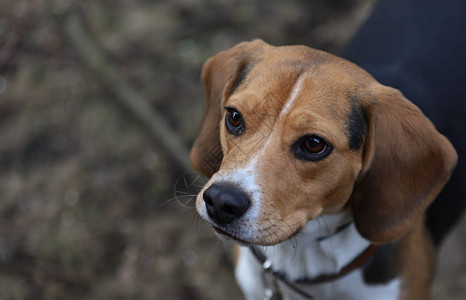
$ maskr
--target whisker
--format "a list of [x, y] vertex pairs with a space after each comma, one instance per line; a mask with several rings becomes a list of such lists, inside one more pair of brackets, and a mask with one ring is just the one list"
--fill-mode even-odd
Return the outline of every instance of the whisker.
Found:
[[[183, 207], [188, 208], [192, 208], [195, 206], [191, 205], [190, 206], [190, 202], [195, 202], [191, 200], [195, 200], [195, 197], [197, 197], [197, 194], [187, 194], [183, 195], [178, 195], [174, 197], [167, 200], [158, 206], [161, 208], [171, 202], [175, 200]], [[188, 198], [188, 200], [184, 201], [184, 202], [180, 200], [185, 198]]]
[[194, 208], [195, 199], [201, 190], [203, 186], [196, 183], [202, 183], [201, 176], [197, 173], [195, 177], [190, 173], [185, 173], [177, 179], [175, 183], [174, 190], [174, 197], [169, 199], [162, 203], [159, 207], [162, 207], [175, 200], [184, 208], [188, 208], [190, 209]]
[[319, 235], [322, 236], [324, 235], [321, 223], [320, 224], [320, 220], [321, 216], [318, 216], [318, 217], [314, 219], [317, 221], [319, 228]]
[[329, 238], [330, 247], [333, 253], [335, 252], [335, 250], [333, 246], [333, 234], [331, 234], [327, 221], [326, 222], [325, 218], [322, 218], [326, 226], [328, 234], [327, 232], [327, 234]]

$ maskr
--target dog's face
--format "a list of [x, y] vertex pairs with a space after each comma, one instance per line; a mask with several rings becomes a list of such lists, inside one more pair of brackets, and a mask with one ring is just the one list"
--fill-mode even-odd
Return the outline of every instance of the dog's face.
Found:
[[261, 41], [240, 44], [213, 57], [205, 64], [202, 77], [206, 96], [206, 108], [203, 127], [191, 153], [191, 161], [198, 171], [211, 178], [199, 194], [196, 203], [199, 214], [213, 225], [218, 232], [245, 244], [273, 245], [291, 237], [310, 220], [324, 213], [335, 213], [350, 205], [358, 230], [367, 238], [376, 241], [387, 241], [397, 238], [405, 232], [437, 194], [448, 178], [456, 159], [455, 151], [446, 138], [439, 134], [418, 109], [395, 90], [382, 86], [363, 70], [346, 61], [320, 51], [301, 46], [273, 47]]

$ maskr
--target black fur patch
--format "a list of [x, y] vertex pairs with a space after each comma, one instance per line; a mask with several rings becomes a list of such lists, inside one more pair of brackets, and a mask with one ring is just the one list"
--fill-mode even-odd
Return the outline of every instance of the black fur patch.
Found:
[[351, 110], [347, 117], [346, 126], [346, 131], [348, 138], [349, 146], [351, 150], [356, 151], [360, 150], [363, 144], [364, 140], [367, 133], [367, 126], [366, 119], [363, 112], [358, 100], [353, 97], [355, 96], [350, 96]]
[[363, 270], [363, 277], [364, 281], [368, 284], [385, 284], [389, 282], [398, 276], [400, 272], [399, 269], [399, 264], [398, 243], [389, 243], [381, 246], [373, 257], [364, 265]]
[[244, 80], [254, 65], [252, 62], [248, 61], [244, 61], [239, 63], [235, 73], [233, 76], [237, 75], [235, 79], [234, 77], [234, 80], [231, 85], [230, 91], [229, 91], [227, 96], [231, 96]]

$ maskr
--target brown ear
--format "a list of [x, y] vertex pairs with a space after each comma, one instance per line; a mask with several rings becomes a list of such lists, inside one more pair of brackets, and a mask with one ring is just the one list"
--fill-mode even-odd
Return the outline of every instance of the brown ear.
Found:
[[223, 109], [222, 104], [226, 98], [230, 96], [241, 83], [251, 69], [253, 64], [259, 59], [263, 49], [268, 45], [264, 42], [260, 40], [255, 40], [251, 42], [244, 42], [224, 51], [220, 52], [206, 61], [203, 68], [201, 77], [204, 89], [205, 100], [204, 114], [200, 133], [193, 145], [190, 156], [191, 163], [194, 169], [205, 176], [210, 177], [219, 169], [223, 156], [220, 143], [220, 136], [219, 127]]
[[366, 238], [375, 242], [388, 242], [399, 238], [409, 230], [415, 221], [435, 198], [447, 181], [456, 163], [457, 157], [455, 150], [448, 140], [436, 130], [433, 125], [414, 104], [409, 101], [397, 90], [377, 84], [373, 91], [373, 100], [362, 103], [368, 124], [369, 130], [364, 149], [363, 167], [350, 201], [356, 225], [360, 233]]

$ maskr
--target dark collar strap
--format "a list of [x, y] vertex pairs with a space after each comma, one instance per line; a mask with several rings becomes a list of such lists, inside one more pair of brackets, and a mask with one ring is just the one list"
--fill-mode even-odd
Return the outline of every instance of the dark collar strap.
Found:
[[314, 299], [314, 297], [310, 295], [301, 289], [294, 283], [289, 281], [281, 274], [276, 272], [271, 268], [271, 264], [269, 260], [268, 261], [263, 252], [256, 246], [250, 246], [251, 251], [258, 260], [263, 268], [264, 276], [264, 283], [266, 286], [266, 299], [282, 299], [282, 296], [276, 284], [277, 279], [279, 281], [295, 292], [307, 299]]
[[341, 269], [339, 273], [328, 275], [321, 275], [315, 278], [311, 279], [307, 279], [299, 280], [298, 283], [311, 284], [318, 284], [336, 280], [345, 276], [351, 272], [363, 266], [376, 252], [380, 246], [371, 244], [358, 256], [350, 263]]
[[379, 248], [379, 246], [373, 244], [369, 246], [358, 256], [351, 262], [343, 268], [341, 269], [339, 273], [328, 275], [321, 275], [315, 278], [309, 279], [301, 279], [295, 282], [291, 282], [286, 279], [284, 275], [273, 270], [270, 263], [267, 259], [262, 251], [258, 247], [254, 246], [250, 246], [251, 251], [260, 263], [262, 266], [265, 273], [272, 275], [275, 280], [278, 280], [291, 289], [302, 296], [308, 299], [314, 299], [313, 297], [298, 287], [297, 284], [319, 284], [324, 283], [338, 279], [343, 277], [358, 268], [364, 265], [376, 252]]

